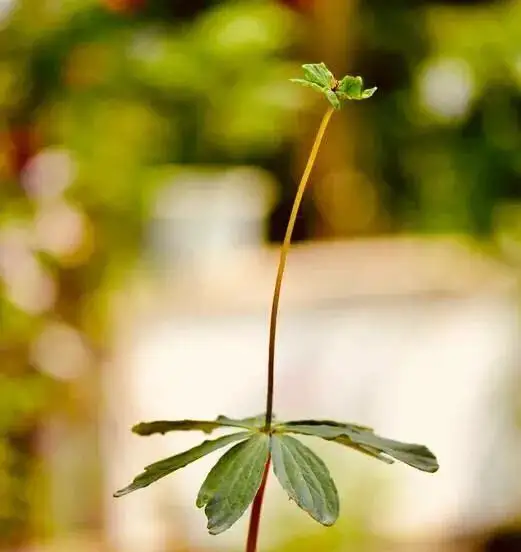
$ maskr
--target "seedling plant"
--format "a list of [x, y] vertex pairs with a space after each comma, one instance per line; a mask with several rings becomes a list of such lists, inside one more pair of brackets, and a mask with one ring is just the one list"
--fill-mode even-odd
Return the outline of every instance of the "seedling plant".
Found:
[[379, 436], [370, 427], [337, 421], [308, 419], [291, 421], [277, 421], [273, 413], [276, 333], [279, 303], [284, 273], [294, 227], [307, 182], [331, 117], [346, 101], [367, 99], [373, 95], [377, 88], [364, 89], [362, 77], [346, 76], [337, 81], [324, 63], [303, 65], [304, 79], [291, 79], [301, 85], [312, 88], [324, 96], [330, 103], [320, 124], [298, 188], [280, 252], [280, 259], [274, 289], [270, 320], [267, 375], [266, 413], [241, 419], [218, 416], [216, 420], [196, 420], [156, 421], [139, 423], [131, 429], [136, 435], [145, 436], [176, 431], [198, 430], [208, 434], [217, 429], [224, 428], [235, 432], [213, 439], [209, 439], [186, 451], [149, 465], [127, 486], [115, 493], [116, 498], [146, 487], [197, 460], [213, 452], [233, 444], [221, 457], [207, 475], [196, 498], [196, 506], [204, 509], [207, 519], [207, 528], [210, 534], [217, 535], [229, 529], [252, 505], [245, 552], [256, 552], [261, 512], [267, 479], [272, 465], [276, 478], [291, 499], [315, 520], [326, 526], [334, 524], [339, 515], [339, 498], [336, 486], [323, 460], [293, 435], [311, 436], [333, 442], [389, 464], [399, 461], [424, 472], [435, 473], [439, 467], [436, 457], [428, 448], [422, 445], [401, 442]]

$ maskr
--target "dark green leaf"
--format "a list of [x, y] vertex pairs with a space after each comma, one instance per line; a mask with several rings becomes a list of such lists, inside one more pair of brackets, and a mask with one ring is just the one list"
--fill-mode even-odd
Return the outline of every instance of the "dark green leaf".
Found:
[[339, 501], [337, 489], [324, 462], [311, 450], [295, 438], [282, 434], [274, 433], [271, 438], [271, 451], [274, 471], [280, 483], [293, 501], [313, 518], [322, 524], [328, 526], [333, 524], [339, 516]]
[[223, 455], [209, 473], [199, 492], [196, 503], [198, 508], [205, 507], [205, 512], [208, 519], [208, 529], [210, 533], [216, 535], [226, 530], [234, 524], [244, 513], [253, 500], [261, 482], [263, 473], [269, 454], [269, 437], [262, 433], [257, 433], [245, 441], [233, 447]]
[[219, 415], [217, 419], [212, 421], [196, 420], [156, 421], [139, 423], [132, 428], [133, 433], [143, 436], [147, 436], [159, 433], [162, 434], [173, 431], [183, 431], [198, 430], [206, 433], [210, 433], [216, 429], [233, 427], [234, 428], [256, 429], [263, 426], [264, 415], [240, 419], [234, 419]]
[[334, 428], [339, 428], [343, 429], [348, 428], [353, 430], [374, 432], [371, 427], [359, 425], [358, 424], [346, 423], [325, 419], [313, 420], [315, 419], [304, 419], [295, 421], [285, 422], [278, 424], [274, 427], [289, 427], [297, 425], [302, 426], [326, 426]]
[[385, 455], [380, 451], [372, 447], [356, 444], [350, 439], [338, 433], [343, 431], [348, 427], [354, 431], [366, 431], [372, 433], [372, 429], [367, 427], [349, 424], [342, 424], [338, 422], [327, 420], [301, 420], [303, 421], [291, 422], [274, 427], [276, 431], [284, 431], [284, 427], [287, 431], [312, 436], [320, 437], [324, 439], [334, 441], [349, 447], [362, 453], [371, 456], [388, 464], [395, 463], [392, 459]]
[[159, 433], [162, 434], [173, 431], [184, 431], [197, 430], [202, 431], [205, 433], [210, 433], [218, 428], [223, 427], [223, 424], [213, 421], [191, 420], [178, 420], [174, 421], [158, 420], [160, 421], [142, 422], [136, 425], [132, 428], [132, 432], [142, 436], [148, 436]]
[[276, 425], [276, 431], [286, 431], [319, 437], [329, 440], [335, 441], [358, 450], [361, 446], [365, 452], [371, 454], [380, 453], [379, 459], [386, 461], [382, 454], [389, 456], [422, 471], [433, 473], [439, 469], [439, 465], [435, 456], [428, 448], [422, 445], [400, 442], [375, 435], [371, 429], [356, 425], [322, 420], [322, 421], [302, 420]]
[[184, 452], [157, 462], [150, 465], [144, 468], [144, 472], [135, 477], [133, 481], [126, 487], [118, 491], [113, 496], [120, 497], [147, 486], [162, 478], [208, 454], [239, 440], [244, 440], [251, 434], [248, 432], [240, 432], [233, 434], [224, 436], [214, 440], [208, 440], [195, 447]]
[[387, 464], [393, 464], [394, 460], [380, 451], [372, 447], [361, 445], [354, 444], [349, 438], [343, 437], [341, 436], [330, 440], [336, 443], [341, 444], [359, 452], [366, 455], [370, 456], [383, 462]]
[[240, 419], [235, 419], [229, 418], [225, 416], [218, 416], [217, 421], [224, 426], [235, 427], [250, 429], [259, 429], [265, 426], [265, 414], [260, 414], [258, 415], [244, 418]]
[[414, 468], [430, 473], [434, 473], [439, 470], [439, 465], [435, 456], [428, 448], [423, 445], [411, 443], [406, 443], [384, 438], [373, 434], [367, 434], [356, 439], [358, 444], [372, 447], [379, 450], [385, 454]]

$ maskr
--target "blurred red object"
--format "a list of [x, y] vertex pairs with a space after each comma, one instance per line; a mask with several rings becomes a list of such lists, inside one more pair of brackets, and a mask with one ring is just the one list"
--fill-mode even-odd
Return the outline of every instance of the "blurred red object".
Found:
[[9, 142], [11, 143], [10, 154], [10, 162], [11, 170], [15, 175], [19, 175], [28, 161], [38, 150], [38, 148], [36, 132], [30, 128], [26, 127], [18, 127], [9, 129]]
[[134, 12], [141, 8], [146, 4], [146, 0], [101, 0], [101, 3], [112, 11], [121, 12]]

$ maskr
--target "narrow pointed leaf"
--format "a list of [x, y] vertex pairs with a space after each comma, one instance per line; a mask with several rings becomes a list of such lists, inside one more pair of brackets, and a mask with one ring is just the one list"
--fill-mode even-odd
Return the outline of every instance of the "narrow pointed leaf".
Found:
[[209, 473], [200, 490], [195, 504], [200, 508], [205, 507], [205, 511], [208, 521], [208, 529], [210, 533], [215, 535], [221, 533], [231, 527], [244, 513], [253, 500], [261, 482], [263, 473], [269, 454], [269, 437], [265, 434], [259, 433], [252, 436], [247, 440], [234, 446], [222, 456]]
[[161, 420], [149, 422], [142, 422], [132, 427], [132, 432], [141, 436], [149, 436], [155, 434], [163, 434], [174, 431], [186, 431], [197, 430], [208, 434], [218, 428], [223, 427], [223, 424], [214, 421], [192, 420], [187, 419], [185, 420], [174, 420], [176, 421]]
[[289, 496], [293, 500], [314, 519], [323, 525], [330, 526], [337, 520], [339, 512], [339, 501], [337, 489], [330, 475], [327, 467], [324, 463], [313, 451], [296, 439], [287, 435], [274, 433], [271, 438], [271, 451], [274, 471], [280, 483]]
[[377, 87], [373, 87], [369, 89], [365, 89], [362, 94], [362, 99], [366, 99], [371, 97], [373, 96], [377, 89]]
[[341, 444], [368, 456], [372, 457], [385, 463], [390, 465], [394, 463], [394, 460], [380, 451], [372, 447], [361, 445], [354, 444], [351, 440], [345, 437], [341, 436], [331, 440], [336, 443]]
[[318, 64], [304, 64], [302, 67], [307, 81], [317, 84], [321, 87], [330, 88], [334, 79], [333, 75], [329, 70], [323, 62]]
[[434, 454], [426, 447], [422, 445], [396, 441], [378, 436], [371, 429], [351, 424], [344, 424], [337, 422], [303, 420], [277, 425], [277, 432], [283, 426], [286, 431], [319, 437], [328, 440], [337, 441], [344, 445], [349, 443], [363, 447], [367, 451], [377, 451], [422, 471], [433, 473], [439, 469], [439, 464]]
[[198, 430], [206, 433], [210, 433], [216, 429], [229, 427], [236, 428], [255, 429], [263, 426], [259, 421], [263, 415], [241, 419], [234, 419], [219, 415], [216, 420], [206, 421], [208, 420], [192, 420], [188, 419], [171, 421], [163, 420], [148, 422], [142, 422], [136, 425], [132, 429], [133, 432], [141, 436], [148, 436], [159, 433], [162, 434], [173, 431], [185, 431]]
[[211, 453], [236, 441], [245, 439], [251, 434], [248, 432], [240, 432], [233, 434], [224, 436], [214, 440], [208, 440], [204, 441], [199, 445], [182, 453], [176, 455], [162, 460], [152, 464], [144, 468], [145, 471], [135, 477], [133, 481], [126, 487], [116, 492], [113, 497], [120, 497], [142, 488], [146, 487], [158, 480], [195, 461]]
[[299, 426], [310, 426], [310, 428], [314, 426], [327, 426], [333, 428], [338, 428], [343, 429], [348, 428], [353, 430], [374, 432], [373, 428], [357, 424], [341, 422], [336, 421], [327, 419], [305, 419], [299, 420], [279, 423], [274, 427], [290, 427], [298, 425]]
[[347, 427], [355, 431], [366, 431], [373, 434], [372, 428], [351, 424], [343, 424], [338, 422], [327, 420], [301, 420], [303, 421], [289, 422], [276, 426], [276, 431], [281, 429], [284, 433], [284, 427], [288, 431], [306, 435], [320, 437], [324, 439], [334, 441], [349, 447], [362, 453], [373, 457], [388, 464], [392, 464], [395, 462], [379, 450], [369, 446], [356, 444], [350, 439], [338, 433]]
[[381, 437], [377, 435], [366, 434], [355, 441], [359, 444], [374, 447], [387, 455], [412, 467], [430, 473], [435, 473], [439, 468], [439, 464], [435, 456], [426, 446], [418, 444], [401, 442]]

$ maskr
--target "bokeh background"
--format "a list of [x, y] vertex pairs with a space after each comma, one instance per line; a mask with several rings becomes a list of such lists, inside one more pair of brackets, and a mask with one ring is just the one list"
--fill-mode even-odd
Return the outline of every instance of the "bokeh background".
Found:
[[246, 520], [221, 538], [206, 536], [204, 515], [194, 507], [195, 492], [211, 462], [187, 468], [156, 487], [116, 501], [111, 495], [149, 462], [195, 443], [191, 436], [139, 439], [129, 433], [130, 425], [142, 419], [255, 414], [263, 410], [268, 313], [277, 255], [298, 180], [325, 102], [287, 79], [300, 76], [300, 63], [324, 61], [337, 75], [358, 74], [379, 90], [371, 100], [350, 105], [334, 117], [299, 218], [282, 301], [275, 408], [282, 417], [335, 417], [373, 425], [393, 438], [427, 443], [439, 456], [442, 468], [437, 475], [412, 474], [403, 466], [387, 467], [317, 442], [338, 482], [343, 501], [341, 520], [332, 530], [316, 527], [270, 483], [261, 539], [262, 550], [458, 550], [521, 550], [520, 414], [521, 410], [517, 284], [521, 260], [521, 1], [253, 0], [0, 0], [0, 550], [148, 551], [242, 550]]

